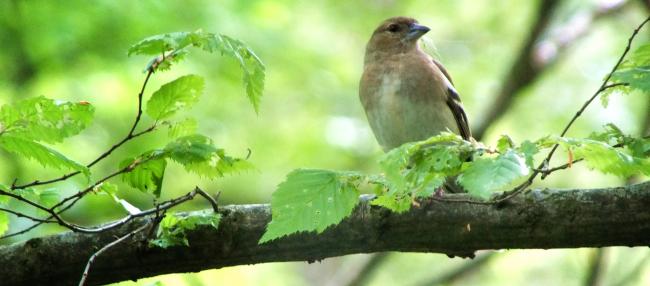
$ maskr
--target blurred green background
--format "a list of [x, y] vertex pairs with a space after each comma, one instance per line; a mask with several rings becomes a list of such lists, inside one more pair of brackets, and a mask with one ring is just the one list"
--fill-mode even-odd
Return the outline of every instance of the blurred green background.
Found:
[[[240, 71], [235, 61], [198, 51], [171, 71], [154, 74], [147, 95], [171, 79], [193, 72], [207, 79], [206, 92], [191, 113], [199, 122], [199, 129], [234, 156], [246, 156], [248, 147], [253, 152], [250, 159], [259, 171], [211, 181], [184, 172], [181, 166], [171, 164], [165, 175], [163, 199], [184, 194], [197, 185], [212, 193], [221, 191], [221, 204], [268, 203], [275, 187], [291, 169], [306, 167], [377, 172], [380, 150], [368, 126], [356, 92], [362, 69], [364, 46], [376, 25], [387, 17], [409, 15], [432, 29], [427, 35], [427, 50], [435, 53], [451, 73], [462, 98], [472, 126], [477, 127], [499, 89], [538, 12], [538, 1], [486, 0], [399, 1], [395, 0], [354, 1], [314, 0], [310, 1], [4, 1], [0, 2], [0, 104], [38, 95], [69, 101], [87, 100], [97, 108], [93, 125], [82, 134], [53, 147], [79, 162], [89, 162], [126, 134], [135, 116], [137, 93], [144, 76], [142, 71], [149, 58], [125, 56], [130, 45], [152, 34], [200, 29], [229, 35], [248, 44], [267, 65], [267, 80], [260, 111], [257, 116], [243, 94]], [[628, 36], [649, 11], [642, 1], [630, 1], [618, 12], [598, 18], [583, 37], [570, 43], [555, 65], [550, 66], [535, 83], [520, 91], [511, 108], [489, 128], [483, 141], [493, 145], [496, 137], [508, 133], [516, 142], [558, 133], [577, 109], [597, 88], [622, 51]], [[353, 277], [370, 257], [366, 255], [353, 255], [314, 263], [273, 263], [206, 271], [195, 274], [174, 274], [137, 281], [138, 286], [161, 280], [166, 285], [343, 285]], [[590, 249], [571, 250], [502, 251], [471, 275], [465, 275], [456, 283], [475, 285], [584, 285], [594, 251]], [[369, 285], [416, 285], [435, 278], [468, 261], [436, 254], [394, 254], [383, 260], [369, 278]], [[628, 133], [639, 134], [650, 107], [647, 95], [612, 96], [608, 109], [595, 103], [574, 126], [569, 136], [585, 136], [611, 121]], [[610, 248], [603, 256], [602, 285], [650, 285], [649, 251], [645, 248]], [[558, 188], [616, 186], [625, 183], [617, 178], [594, 173], [579, 165], [554, 175], [537, 185]], [[76, 223], [89, 224], [104, 222], [125, 214], [108, 196], [91, 195], [66, 215]], [[2, 152], [0, 156], [0, 179], [7, 185], [16, 177], [22, 182], [55, 177], [58, 173]], [[613, 1], [563, 0], [551, 19], [550, 29], [541, 37], [555, 37], [554, 31], [573, 23], [577, 15], [588, 14]], [[165, 131], [137, 138], [93, 169], [96, 177], [114, 170], [121, 159], [164, 144]], [[115, 181], [121, 187], [120, 196], [137, 206], [147, 209], [152, 198]], [[8, 242], [62, 231], [56, 227], [43, 227]], [[75, 179], [58, 185], [71, 194], [80, 188]], [[185, 210], [209, 207], [198, 199], [179, 208]], [[29, 221], [14, 219], [9, 232], [29, 226]], [[648, 41], [648, 28], [641, 34], [639, 42]]]

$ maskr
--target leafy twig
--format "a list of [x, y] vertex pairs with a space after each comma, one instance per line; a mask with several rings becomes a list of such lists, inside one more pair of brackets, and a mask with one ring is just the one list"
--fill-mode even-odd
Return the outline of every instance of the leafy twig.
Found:
[[[155, 70], [151, 67], [147, 72], [146, 76], [138, 96], [138, 108], [136, 117], [130, 130], [124, 138], [100, 155], [93, 161], [86, 165], [87, 168], [90, 168], [99, 162], [108, 157], [111, 153], [124, 144], [129, 141], [140, 136], [155, 130], [156, 126], [155, 124], [140, 132], [134, 132], [140, 121], [142, 113], [142, 104], [144, 92], [151, 76]], [[54, 179], [46, 180], [44, 181], [36, 180], [27, 184], [19, 185], [12, 184], [11, 189], [13, 190], [42, 185], [63, 181], [80, 173], [80, 171], [75, 171]]]
[[[609, 84], [611, 77], [621, 64], [631, 48], [633, 41], [639, 32], [644, 26], [644, 25], [650, 21], [650, 17], [648, 17], [635, 29], [630, 37], [629, 36], [628, 42], [623, 52], [612, 69], [603, 81], [601, 85], [598, 89], [583, 105], [576, 113], [565, 127], [559, 137], [565, 136], [568, 131], [573, 124], [593, 101], [603, 92], [610, 88], [627, 85], [626, 83], [619, 83]], [[534, 170], [533, 172], [526, 182], [523, 183], [512, 191], [504, 194], [504, 196], [500, 199], [493, 201], [493, 203], [500, 203], [515, 196], [524, 191], [527, 187], [531, 185], [533, 181], [540, 173], [538, 170]], [[546, 164], [550, 161], [555, 152], [560, 145], [555, 144], [547, 156], [537, 169], [541, 169]], [[542, 174], [542, 180], [547, 176]]]

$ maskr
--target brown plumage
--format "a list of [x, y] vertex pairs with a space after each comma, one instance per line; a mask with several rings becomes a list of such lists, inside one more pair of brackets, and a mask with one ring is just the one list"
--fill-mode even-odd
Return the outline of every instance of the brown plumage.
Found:
[[374, 134], [382, 148], [387, 151], [408, 142], [423, 140], [447, 130], [460, 135], [468, 141], [471, 136], [468, 121], [458, 94], [453, 86], [451, 78], [443, 66], [421, 50], [417, 43], [418, 39], [430, 29], [418, 24], [415, 19], [404, 17], [396, 17], [383, 21], [374, 32], [366, 48], [364, 70], [360, 84], [359, 95]]

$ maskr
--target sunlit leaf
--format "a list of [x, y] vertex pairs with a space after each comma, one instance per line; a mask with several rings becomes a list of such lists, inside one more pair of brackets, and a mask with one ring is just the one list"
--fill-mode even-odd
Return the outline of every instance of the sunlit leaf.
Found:
[[133, 169], [126, 173], [122, 174], [122, 181], [126, 183], [130, 186], [144, 192], [150, 193], [157, 197], [160, 196], [164, 175], [167, 163], [165, 159], [148, 154], [134, 159], [125, 159], [120, 165], [121, 169], [129, 166], [133, 166]]
[[215, 147], [212, 140], [205, 136], [197, 134], [177, 138], [175, 141], [170, 142], [164, 149], [170, 158], [183, 165], [209, 161], [215, 156], [216, 156], [219, 149]]
[[198, 213], [186, 216], [182, 216], [172, 213], [168, 213], [162, 220], [159, 225], [156, 239], [150, 241], [150, 245], [165, 248], [176, 246], [189, 246], [189, 242], [187, 238], [187, 231], [193, 230], [200, 226], [209, 226], [217, 230], [222, 216], [218, 213]]
[[409, 210], [411, 206], [411, 198], [410, 196], [394, 194], [393, 195], [385, 194], [387, 195], [382, 195], [371, 201], [371, 204], [384, 207], [394, 212], [399, 213], [405, 212]]
[[66, 138], [77, 134], [89, 126], [92, 120], [94, 112], [94, 107], [86, 102], [75, 103], [67, 102], [60, 102], [40, 96], [19, 101], [14, 104], [2, 106], [0, 110], [0, 133], [35, 141], [40, 141], [48, 143], [56, 143], [61, 142]]
[[[246, 45], [242, 42], [228, 36], [204, 32], [200, 30], [193, 32], [179, 32], [153, 36], [147, 38], [132, 46], [127, 53], [130, 55], [134, 54], [155, 55], [159, 56], [150, 63], [148, 67], [152, 67], [157, 64], [159, 69], [169, 69], [172, 62], [182, 59], [185, 55], [184, 49], [193, 46], [212, 53], [217, 52], [223, 55], [234, 59], [239, 63], [243, 76], [243, 84], [248, 98], [257, 113], [258, 112], [265, 81], [265, 66], [256, 54]], [[163, 54], [168, 60], [162, 60]]]
[[479, 158], [469, 164], [468, 168], [464, 170], [458, 178], [458, 182], [467, 190], [470, 195], [482, 198], [488, 198], [497, 191], [505, 191], [509, 187], [515, 184], [524, 177], [529, 174], [529, 170], [523, 158], [511, 149], [495, 158]]
[[164, 85], [152, 95], [148, 102], [146, 111], [149, 116], [157, 120], [168, 118], [172, 116], [178, 111], [182, 109], [187, 109], [193, 106], [198, 100], [204, 88], [204, 81], [202, 77], [195, 75], [187, 75], [178, 78]]
[[84, 166], [66, 157], [60, 153], [48, 147], [36, 142], [20, 137], [5, 134], [0, 137], [0, 147], [6, 150], [24, 157], [36, 160], [38, 162], [45, 167], [50, 167], [58, 169], [68, 169], [80, 171], [88, 177], [89, 175], [89, 170]]
[[279, 185], [277, 190], [273, 193], [271, 202], [272, 212], [272, 221], [268, 224], [267, 229], [259, 242], [263, 243], [290, 234], [303, 231], [315, 231], [319, 233], [323, 232], [328, 226], [336, 224], [349, 215], [357, 204], [359, 192], [354, 184], [355, 180], [359, 179], [359, 174], [343, 173], [327, 170], [305, 169], [293, 170], [287, 177], [286, 180]]
[[176, 138], [193, 134], [195, 134], [198, 126], [198, 124], [196, 120], [192, 118], [187, 118], [181, 121], [169, 124], [168, 135], [172, 138]]

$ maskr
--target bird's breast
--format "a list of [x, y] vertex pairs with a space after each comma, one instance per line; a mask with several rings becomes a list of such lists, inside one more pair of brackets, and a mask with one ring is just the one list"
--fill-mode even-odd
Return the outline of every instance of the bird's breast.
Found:
[[442, 84], [433, 79], [424, 77], [406, 63], [402, 62], [375, 68], [371, 67], [365, 71], [371, 75], [362, 86], [360, 95], [370, 124], [374, 134], [381, 146], [386, 151], [408, 142], [422, 140], [438, 134], [439, 132], [449, 130], [453, 132], [458, 132], [452, 115], [446, 106], [444, 93], [446, 90]]

